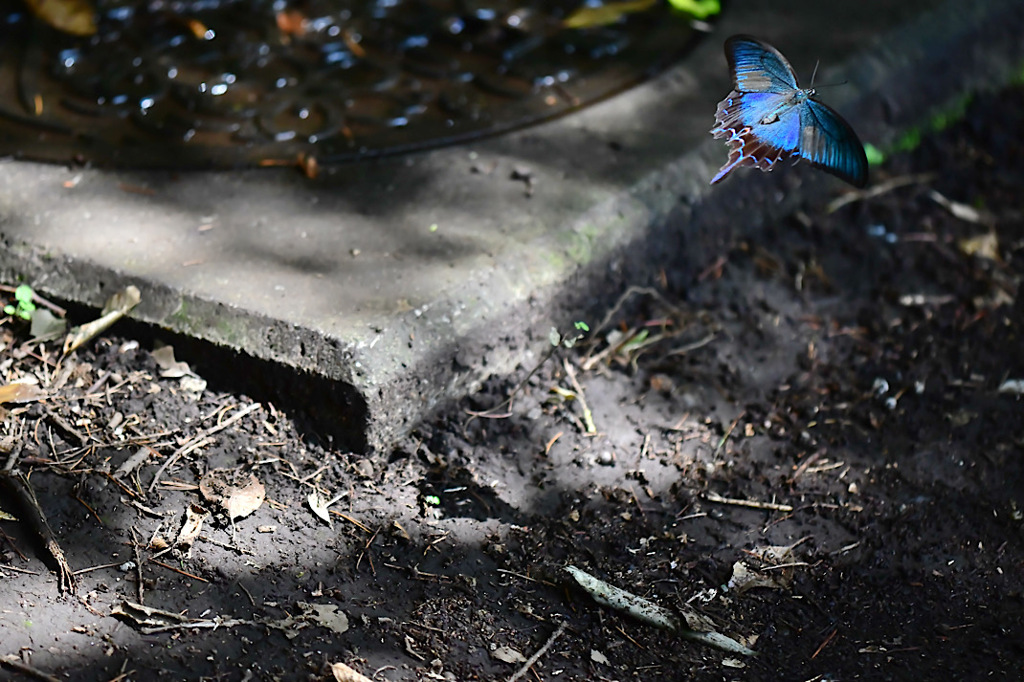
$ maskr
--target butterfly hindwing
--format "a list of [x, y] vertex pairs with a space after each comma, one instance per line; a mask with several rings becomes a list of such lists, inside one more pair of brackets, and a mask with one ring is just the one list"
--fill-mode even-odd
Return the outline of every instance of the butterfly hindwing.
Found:
[[[716, 126], [711, 131], [717, 139], [725, 138], [730, 147], [729, 160], [712, 180], [712, 184], [721, 180], [736, 167], [752, 166], [768, 172], [778, 162], [790, 157], [799, 145], [799, 113], [794, 107], [784, 108], [779, 112], [778, 96], [767, 93], [741, 93], [735, 91], [720, 103], [716, 115]], [[763, 124], [763, 120], [773, 120], [772, 124]]]

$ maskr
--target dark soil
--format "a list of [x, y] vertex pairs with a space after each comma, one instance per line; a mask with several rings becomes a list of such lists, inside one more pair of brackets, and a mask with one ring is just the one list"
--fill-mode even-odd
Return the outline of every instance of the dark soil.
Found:
[[[913, 680], [1024, 679], [1024, 403], [1007, 380], [1024, 380], [1024, 304], [1018, 294], [1024, 267], [1024, 90], [977, 99], [963, 120], [873, 172], [873, 185], [924, 171], [936, 174], [827, 212], [824, 197], [742, 242], [722, 243], [719, 256], [685, 277], [685, 289], [632, 294], [588, 341], [549, 359], [514, 396], [510, 416], [498, 418], [517, 378], [496, 381], [386, 455], [360, 456], [335, 451], [269, 401], [179, 457], [148, 492], [155, 475], [172, 454], [252, 403], [244, 394], [189, 390], [181, 378], [163, 378], [151, 352], [131, 341], [107, 336], [57, 366], [55, 344], [31, 344], [10, 321], [3, 327], [2, 384], [33, 372], [51, 397], [44, 402], [5, 406], [0, 456], [29, 478], [78, 579], [78, 593], [64, 595], [23, 523], [0, 524], [0, 653], [63, 680], [207, 679], [212, 680], [331, 679], [330, 665], [340, 661], [376, 680], [507, 680], [558, 631], [559, 635], [521, 680]], [[662, 606], [702, 613], [714, 629], [758, 651], [756, 658], [726, 652], [662, 631], [595, 603], [562, 569], [569, 564]], [[153, 538], [174, 542], [189, 504], [204, 503], [197, 488], [203, 474], [221, 468], [253, 472], [267, 488], [263, 506], [231, 527], [222, 513], [209, 517], [193, 547], [161, 553]], [[151, 633], [110, 613], [125, 600], [140, 601], [136, 560], [141, 560], [142, 602], [218, 628], [182, 627]], [[331, 500], [333, 529], [312, 513], [306, 499], [314, 490]], [[738, 561], [770, 584], [745, 590], [731, 579]], [[981, 223], [956, 218], [935, 196], [975, 209]], [[142, 448], [148, 459], [120, 480], [111, 473]], [[643, 328], [649, 345], [622, 343]], [[598, 434], [585, 434], [584, 400]], [[727, 500], [780, 505], [753, 509]]]

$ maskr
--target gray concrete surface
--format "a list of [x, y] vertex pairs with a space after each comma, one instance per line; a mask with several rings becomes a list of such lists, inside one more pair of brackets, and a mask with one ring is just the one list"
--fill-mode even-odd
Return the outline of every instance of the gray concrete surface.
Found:
[[[547, 328], [594, 315], [625, 282], [651, 276], [666, 263], [699, 263], [700, 243], [713, 243], [715, 226], [768, 219], [800, 195], [843, 191], [838, 183], [801, 165], [768, 175], [747, 170], [712, 190], [706, 182], [726, 158], [726, 147], [708, 136], [717, 102], [731, 89], [721, 45], [732, 32], [754, 33], [778, 46], [805, 78], [820, 58], [819, 82], [850, 81], [823, 94], [869, 142], [882, 146], [970, 90], [1005, 84], [1024, 62], [1024, 2], [1010, 0], [829, 3], [736, 1], [729, 4], [714, 32], [670, 71], [635, 89], [561, 120], [475, 144], [331, 169], [312, 182], [289, 170], [173, 174], [75, 169], [12, 161], [0, 163], [0, 280], [23, 279], [48, 296], [98, 306], [115, 290], [133, 282], [143, 293], [135, 318], [322, 378], [336, 385], [340, 400], [331, 407], [343, 433], [342, 446], [358, 450], [383, 448], [448, 398], [462, 394], [491, 373], [508, 371], [545, 350]], [[530, 197], [525, 182], [510, 178], [513, 169], [528, 170], [534, 181]]]

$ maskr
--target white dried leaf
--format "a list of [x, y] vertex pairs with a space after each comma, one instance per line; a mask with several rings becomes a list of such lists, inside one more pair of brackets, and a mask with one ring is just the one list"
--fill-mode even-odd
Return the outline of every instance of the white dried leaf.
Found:
[[507, 646], [501, 646], [491, 652], [491, 656], [495, 659], [502, 662], [512, 664], [522, 663], [527, 660], [525, 656], [518, 651]]

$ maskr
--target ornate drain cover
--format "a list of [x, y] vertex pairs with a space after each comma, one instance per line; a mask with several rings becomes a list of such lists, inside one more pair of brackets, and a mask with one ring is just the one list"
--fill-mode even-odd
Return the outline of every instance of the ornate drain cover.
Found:
[[601, 27], [567, 28], [565, 21], [584, 1], [420, 0], [147, 0], [98, 0], [96, 35], [81, 38], [58, 32], [30, 15], [21, 2], [0, 2], [5, 19], [0, 26], [0, 154], [60, 162], [74, 160], [129, 167], [198, 168], [293, 163], [302, 155], [331, 163], [451, 143], [547, 119], [625, 88], [664, 65], [693, 39], [688, 20], [659, 3]]

